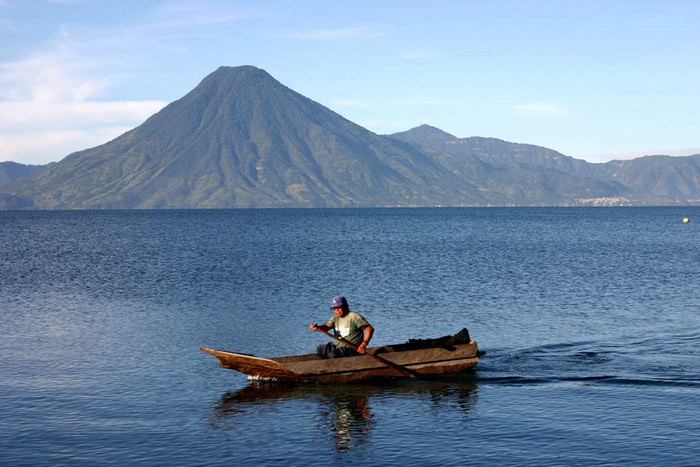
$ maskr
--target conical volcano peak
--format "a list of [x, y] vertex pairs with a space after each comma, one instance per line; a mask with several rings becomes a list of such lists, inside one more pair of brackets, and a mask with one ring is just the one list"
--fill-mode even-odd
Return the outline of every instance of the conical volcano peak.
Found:
[[288, 99], [290, 95], [297, 95], [293, 91], [282, 84], [265, 71], [253, 66], [240, 66], [234, 67], [222, 66], [208, 75], [191, 91], [181, 99], [175, 103], [179, 106], [193, 106], [190, 111], [199, 108], [216, 106], [221, 109], [226, 108], [235, 113], [237, 108], [260, 104], [264, 102], [273, 102], [279, 99]]
[[202, 80], [199, 86], [235, 86], [239, 87], [244, 86], [258, 86], [267, 87], [271, 85], [280, 86], [282, 85], [265, 71], [253, 66], [239, 66], [235, 67], [225, 66], [221, 66]]
[[211, 79], [269, 79], [275, 81], [273, 77], [264, 70], [250, 65], [245, 65], [241, 66], [221, 66], [207, 76], [204, 80]]

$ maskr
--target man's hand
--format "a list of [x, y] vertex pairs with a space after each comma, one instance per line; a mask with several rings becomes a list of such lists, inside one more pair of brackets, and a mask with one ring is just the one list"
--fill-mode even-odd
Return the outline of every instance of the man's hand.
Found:
[[358, 347], [358, 353], [363, 354], [367, 353], [366, 352], [367, 343], [366, 342], [362, 342]]
[[317, 323], [313, 323], [309, 326], [312, 331], [318, 331], [319, 329], [319, 327]]

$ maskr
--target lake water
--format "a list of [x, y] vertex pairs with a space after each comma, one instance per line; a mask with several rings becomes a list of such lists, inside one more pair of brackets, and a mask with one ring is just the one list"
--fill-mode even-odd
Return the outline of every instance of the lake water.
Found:
[[[700, 207], [656, 208], [550, 208], [22, 212], [0, 212], [0, 464], [5, 465], [499, 465], [700, 465]], [[485, 354], [473, 372], [436, 381], [410, 380], [351, 385], [255, 384], [237, 372], [219, 368], [216, 360], [198, 349], [203, 346], [269, 357], [311, 352], [328, 338], [307, 328], [309, 323], [328, 320], [330, 298], [340, 293], [377, 328], [371, 345], [402, 343], [411, 338], [441, 337], [467, 327]]]

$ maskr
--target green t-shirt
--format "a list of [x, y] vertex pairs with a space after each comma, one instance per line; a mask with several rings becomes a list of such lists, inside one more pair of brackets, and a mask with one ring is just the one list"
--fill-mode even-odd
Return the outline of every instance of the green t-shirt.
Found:
[[[361, 327], [370, 325], [365, 319], [364, 317], [357, 313], [350, 312], [341, 318], [335, 315], [329, 321], [334, 330], [338, 331], [341, 337], [356, 346], [359, 346], [363, 341], [364, 337], [364, 333]], [[336, 347], [348, 347], [347, 345], [341, 342], [337, 342]]]

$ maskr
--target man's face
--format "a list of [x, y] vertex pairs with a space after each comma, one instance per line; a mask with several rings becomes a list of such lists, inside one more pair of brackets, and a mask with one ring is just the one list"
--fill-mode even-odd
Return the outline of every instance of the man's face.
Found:
[[339, 317], [343, 317], [345, 315], [343, 307], [334, 307], [333, 310], [334, 314]]

